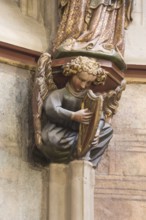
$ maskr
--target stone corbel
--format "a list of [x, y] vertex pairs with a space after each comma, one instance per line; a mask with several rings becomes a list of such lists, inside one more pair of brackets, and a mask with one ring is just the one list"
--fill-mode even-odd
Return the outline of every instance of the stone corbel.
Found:
[[[96, 79], [90, 87], [87, 93], [82, 100], [81, 109], [87, 109], [93, 113], [92, 117], [88, 125], [80, 123], [79, 131], [78, 140], [76, 148], [77, 149], [76, 154], [72, 156], [77, 159], [83, 158], [84, 156], [88, 154], [89, 150], [92, 146], [93, 141], [96, 135], [100, 134], [101, 125], [100, 125], [102, 117], [109, 123], [116, 111], [118, 106], [122, 91], [125, 89], [125, 85], [124, 76], [122, 72], [110, 61], [101, 60], [97, 59], [96, 64], [98, 63]], [[38, 62], [37, 70], [35, 80], [33, 92], [33, 111], [34, 125], [35, 139], [35, 143], [38, 149], [42, 150], [44, 145], [41, 138], [42, 125], [43, 121], [42, 115], [43, 109], [43, 104], [47, 96], [48, 92], [57, 89], [64, 88], [69, 79], [67, 75], [63, 74], [63, 66], [68, 63], [69, 64], [71, 60], [74, 60], [73, 57], [62, 58], [51, 60], [51, 56], [47, 53], [43, 53]], [[61, 162], [61, 161], [57, 159], [57, 162]], [[51, 156], [49, 152], [50, 158]]]

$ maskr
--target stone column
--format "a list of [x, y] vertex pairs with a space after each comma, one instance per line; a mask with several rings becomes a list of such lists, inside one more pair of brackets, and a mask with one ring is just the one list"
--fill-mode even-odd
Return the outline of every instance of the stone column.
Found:
[[49, 179], [48, 208], [48, 220], [86, 220], [94, 220], [94, 187], [95, 171], [92, 166], [92, 164], [86, 161], [74, 161], [67, 165], [61, 164], [51, 164], [49, 168]]
[[51, 164], [49, 168], [49, 188], [48, 197], [49, 195], [48, 204], [48, 220], [67, 220], [67, 165], [61, 164]]
[[91, 163], [83, 161], [74, 161], [70, 164], [69, 171], [70, 169], [69, 176], [70, 198], [70, 220], [94, 220], [94, 187], [95, 171], [92, 167]]

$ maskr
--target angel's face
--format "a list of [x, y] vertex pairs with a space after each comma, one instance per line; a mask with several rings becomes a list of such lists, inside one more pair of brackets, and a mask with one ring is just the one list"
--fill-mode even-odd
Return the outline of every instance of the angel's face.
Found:
[[77, 92], [79, 92], [87, 89], [90, 88], [90, 87], [93, 81], [94, 82], [96, 78], [96, 76], [95, 75], [89, 74], [86, 72], [82, 72], [80, 73], [79, 73], [73, 76], [72, 77], [70, 81], [70, 83], [73, 89]]

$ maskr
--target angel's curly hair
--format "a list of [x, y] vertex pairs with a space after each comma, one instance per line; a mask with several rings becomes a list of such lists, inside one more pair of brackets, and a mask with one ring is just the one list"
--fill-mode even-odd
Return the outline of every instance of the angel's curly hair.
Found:
[[70, 61], [70, 62], [63, 66], [63, 73], [66, 77], [67, 76], [75, 75], [82, 72], [87, 72], [89, 74], [96, 76], [96, 80], [95, 80], [94, 84], [103, 84], [103, 82], [99, 82], [99, 78], [101, 78], [101, 76], [104, 80], [105, 82], [106, 76], [106, 71], [102, 69], [100, 65], [96, 60], [96, 59], [83, 56], [78, 56]]
[[69, 76], [74, 75], [81, 72], [87, 72], [88, 74], [97, 75], [98, 69], [100, 66], [100, 65], [94, 58], [90, 58], [82, 56], [78, 56], [78, 57], [73, 59], [63, 67], [63, 73], [65, 76]]

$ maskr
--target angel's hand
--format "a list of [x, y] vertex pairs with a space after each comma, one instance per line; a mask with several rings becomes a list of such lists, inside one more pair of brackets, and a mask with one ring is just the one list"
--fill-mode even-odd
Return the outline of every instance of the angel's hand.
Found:
[[75, 121], [79, 122], [83, 124], [89, 124], [90, 121], [93, 113], [92, 112], [88, 110], [88, 108], [84, 109], [82, 109], [78, 111], [72, 113], [72, 115], [71, 119]]
[[97, 130], [93, 140], [92, 143], [93, 146], [96, 146], [98, 144], [100, 131], [101, 130]]
[[42, 144], [42, 141], [41, 134], [37, 133], [35, 135], [35, 143], [38, 148], [41, 148]]

